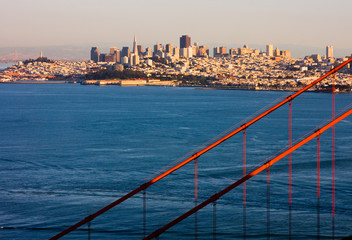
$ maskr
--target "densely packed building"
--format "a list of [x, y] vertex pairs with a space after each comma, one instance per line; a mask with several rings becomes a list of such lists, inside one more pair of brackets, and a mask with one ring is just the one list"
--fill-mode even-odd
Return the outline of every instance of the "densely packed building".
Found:
[[31, 61], [27, 63], [20, 62], [8, 68], [3, 71], [0, 71], [0, 82], [23, 81], [38, 81], [57, 80], [61, 80], [65, 79], [69, 77], [79, 79], [84, 77], [88, 73], [100, 69], [100, 66], [93, 62], [71, 62], [59, 61], [51, 62]]
[[[133, 42], [132, 53], [129, 47], [124, 47], [120, 50], [115, 47], [110, 47], [108, 54], [100, 53], [97, 47], [91, 48], [91, 62], [64, 62], [60, 61], [52, 62], [30, 61], [26, 63], [20, 63], [0, 72], [0, 81], [5, 82], [24, 80], [37, 80], [64, 79], [68, 77], [72, 79], [84, 79], [85, 74], [105, 69], [121, 71], [127, 68], [144, 73], [147, 77], [165, 80], [177, 80], [180, 86], [230, 87], [263, 90], [267, 89], [276, 90], [294, 90], [313, 81], [338, 64], [349, 58], [334, 59], [333, 55], [333, 46], [326, 46], [326, 57], [316, 54], [300, 59], [291, 58], [291, 52], [287, 50], [280, 50], [271, 44], [266, 45], [266, 52], [261, 52], [257, 49], [252, 49], [245, 45], [239, 48], [232, 48], [228, 50], [223, 46], [213, 48], [213, 57], [210, 57], [209, 46], [191, 45], [191, 38], [187, 35], [182, 35], [180, 39], [180, 47], [174, 47], [170, 44], [157, 44], [152, 48], [143, 49], [142, 45], [138, 45], [135, 36]], [[351, 91], [352, 81], [352, 67], [349, 66], [335, 74], [336, 85], [342, 86], [343, 90]], [[316, 88], [328, 88], [331, 83], [325, 80]]]

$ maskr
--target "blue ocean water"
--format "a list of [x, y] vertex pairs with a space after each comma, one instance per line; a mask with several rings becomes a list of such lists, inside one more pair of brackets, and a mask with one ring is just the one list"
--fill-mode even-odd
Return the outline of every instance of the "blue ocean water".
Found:
[[[179, 162], [183, 156], [274, 101], [288, 96], [288, 92], [208, 90], [197, 90], [193, 88], [129, 87], [107, 86], [103, 87], [62, 84], [36, 84], [16, 85], [1, 84], [0, 89], [0, 239], [47, 239], [127, 193], [151, 178], [156, 172], [173, 162]], [[317, 230], [316, 167], [316, 139], [293, 153], [293, 170], [292, 231], [293, 239], [316, 239]], [[147, 189], [147, 217], [146, 232], [150, 233], [182, 214], [194, 206], [194, 164], [191, 163]], [[238, 134], [217, 148], [198, 159], [198, 203], [203, 201], [240, 178], [242, 174], [242, 134]], [[339, 237], [352, 235], [352, 173], [352, 118], [350, 117], [336, 125], [336, 202], [335, 235]], [[288, 107], [285, 106], [246, 130], [248, 171], [288, 145]], [[142, 193], [137, 195], [91, 222], [91, 239], [141, 239], [143, 235], [143, 208]], [[270, 227], [271, 239], [288, 239], [288, 157], [271, 167], [270, 202]], [[293, 139], [298, 139], [331, 117], [331, 93], [306, 93], [293, 101]], [[247, 239], [267, 239], [267, 194], [266, 173], [262, 173], [247, 182]], [[219, 239], [243, 239], [242, 186], [217, 201], [216, 210], [216, 234]], [[331, 129], [321, 136], [321, 164], [320, 235], [325, 238], [332, 237], [331, 202]], [[198, 239], [213, 239], [213, 206], [207, 206], [198, 213]], [[194, 239], [194, 216], [163, 233], [159, 239]], [[337, 113], [352, 102], [352, 94], [336, 94]], [[63, 239], [87, 239], [87, 224]]]
[[0, 70], [3, 70], [7, 68], [8, 67], [12, 66], [14, 63], [13, 62], [9, 62], [7, 63], [0, 63]]

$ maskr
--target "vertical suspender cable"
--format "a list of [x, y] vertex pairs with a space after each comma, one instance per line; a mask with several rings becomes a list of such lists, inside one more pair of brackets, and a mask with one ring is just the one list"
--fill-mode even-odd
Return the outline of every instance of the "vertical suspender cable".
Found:
[[146, 235], [146, 189], [144, 189], [143, 192], [143, 237], [147, 236]]
[[209, 151], [233, 136], [242, 131], [251, 125], [255, 123], [269, 114], [303, 93], [332, 74], [338, 71], [345, 66], [351, 62], [352, 62], [352, 58], [349, 59], [330, 71], [325, 74], [311, 83], [287, 98], [264, 112], [255, 117], [251, 120], [232, 131], [223, 137], [217, 140], [211, 144], [171, 168], [150, 180], [151, 181], [146, 182], [139, 187], [133, 190], [120, 198], [109, 204], [104, 207], [96, 212], [86, 217], [75, 224], [69, 227], [61, 232], [50, 238], [50, 240], [55, 240], [60, 238], [83, 225], [94, 219], [112, 208], [116, 207], [116, 206], [155, 183], [180, 168], [187, 164], [191, 161], [195, 159]]
[[320, 136], [318, 136], [317, 139], [317, 239], [319, 240], [320, 238]]
[[[292, 153], [290, 153], [289, 156], [289, 239], [291, 240], [292, 238]], [[290, 101], [289, 104], [289, 148], [292, 147], [292, 101]]]
[[215, 194], [192, 209], [183, 214], [162, 227], [156, 230], [149, 235], [143, 240], [148, 240], [153, 239], [180, 222], [188, 217], [206, 206], [211, 203], [218, 200], [221, 197], [231, 191], [245, 182], [271, 166], [277, 162], [302, 146], [316, 137], [320, 135], [328, 129], [348, 116], [352, 114], [352, 108], [351, 108], [332, 121], [323, 126], [291, 147], [265, 163], [249, 173], [248, 174], [219, 192]]
[[[198, 159], [195, 159], [195, 202], [194, 200], [195, 206], [197, 206], [198, 194], [198, 167], [197, 165]], [[197, 211], [195, 214], [195, 240], [197, 240], [198, 232], [197, 234], [198, 229], [197, 216]]]
[[213, 239], [216, 240], [216, 201], [214, 201], [213, 204]]
[[[332, 231], [333, 239], [335, 239], [335, 126], [332, 126]], [[332, 88], [332, 120], [336, 119], [335, 118], [335, 74], [333, 75]]]
[[91, 238], [91, 227], [90, 229], [91, 225], [91, 222], [88, 222], [88, 240], [92, 239]]
[[267, 168], [267, 239], [269, 240], [270, 238], [270, 168]]
[[[243, 239], [246, 239], [246, 182], [244, 182], [243, 185]], [[243, 177], [246, 176], [246, 130], [244, 130], [243, 133]]]

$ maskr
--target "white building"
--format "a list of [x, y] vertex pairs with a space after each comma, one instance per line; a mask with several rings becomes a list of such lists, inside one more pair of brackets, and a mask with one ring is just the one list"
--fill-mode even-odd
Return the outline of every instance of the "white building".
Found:
[[327, 59], [333, 58], [333, 46], [327, 46], [326, 49], [326, 55]]
[[266, 52], [267, 56], [273, 57], [274, 55], [274, 49], [272, 44], [268, 44], [266, 47]]

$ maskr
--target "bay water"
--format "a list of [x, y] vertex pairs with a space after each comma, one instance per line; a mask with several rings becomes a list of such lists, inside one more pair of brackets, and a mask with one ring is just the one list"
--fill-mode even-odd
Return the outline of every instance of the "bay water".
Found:
[[[287, 96], [289, 92], [224, 90], [199, 90], [192, 88], [85, 86], [74, 84], [0, 84], [0, 239], [47, 239], [79, 221], [149, 180], [167, 166], [174, 166], [200, 146], [213, 142], [234, 126], [241, 126], [243, 120], [264, 107]], [[317, 144], [315, 139], [293, 153], [292, 220], [292, 239], [317, 239]], [[187, 165], [148, 188], [146, 192], [147, 201], [146, 234], [150, 233], [194, 207], [194, 162]], [[242, 177], [242, 132], [198, 159], [198, 204]], [[336, 201], [335, 236], [342, 237], [352, 235], [352, 118], [348, 117], [336, 125]], [[247, 152], [247, 172], [288, 146], [288, 106], [284, 106], [246, 130]], [[91, 239], [143, 239], [143, 199], [140, 193], [91, 222]], [[270, 229], [271, 239], [288, 239], [288, 158], [286, 157], [270, 168]], [[307, 133], [331, 118], [331, 93], [305, 93], [293, 101], [293, 139], [300, 139]], [[246, 233], [248, 239], [267, 239], [267, 176], [264, 172], [247, 181]], [[218, 239], [243, 239], [242, 185], [216, 201], [216, 234]], [[328, 239], [332, 237], [331, 203], [332, 199], [331, 129], [321, 136], [321, 162], [320, 235]], [[198, 239], [213, 239], [214, 206], [204, 207], [197, 215]], [[194, 239], [195, 223], [193, 215], [162, 235], [159, 239]], [[336, 113], [340, 112], [352, 102], [352, 94], [336, 94]], [[88, 234], [86, 225], [62, 239], [86, 239]]]
[[3, 70], [13, 65], [15, 63], [11, 62], [3, 63], [0, 62], [0, 70]]

